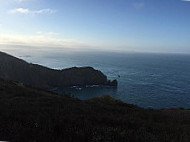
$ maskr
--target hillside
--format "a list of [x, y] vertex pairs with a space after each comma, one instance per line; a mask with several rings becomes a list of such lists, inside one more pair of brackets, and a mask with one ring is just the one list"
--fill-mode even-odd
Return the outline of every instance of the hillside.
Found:
[[34, 87], [45, 88], [43, 89], [48, 89], [56, 87], [65, 87], [77, 85], [79, 86], [92, 85], [112, 85], [117, 86], [117, 82], [114, 81], [113, 84], [110, 84], [110, 81], [108, 81], [106, 76], [100, 71], [96, 70], [91, 67], [83, 67], [79, 68], [75, 67], [69, 69], [57, 70], [52, 69], [35, 64], [30, 64], [26, 62], [25, 61], [9, 55], [5, 53], [1, 52], [0, 53], [0, 77], [7, 80], [10, 80], [24, 83], [25, 84], [30, 85]]
[[38, 142], [44, 141], [49, 142], [63, 142], [61, 141], [70, 142], [126, 142], [190, 142], [190, 111], [181, 109], [159, 110], [144, 109], [136, 106], [123, 103], [108, 96], [106, 96], [85, 101], [81, 101], [77, 99], [66, 96], [68, 95], [61, 96], [38, 89], [30, 88], [22, 84], [0, 80], [0, 140], [5, 140], [21, 142], [33, 141]]

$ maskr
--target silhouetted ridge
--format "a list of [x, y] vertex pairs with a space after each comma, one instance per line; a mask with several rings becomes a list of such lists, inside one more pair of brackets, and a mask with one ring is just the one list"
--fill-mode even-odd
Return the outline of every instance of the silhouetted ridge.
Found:
[[83, 67], [77, 68], [79, 67], [68, 68], [70, 69], [57, 70], [51, 69], [40, 65], [28, 63], [25, 61], [9, 55], [5, 53], [1, 52], [0, 53], [0, 77], [4, 79], [9, 80], [21, 82], [35, 87], [46, 88], [46, 89], [54, 87], [67, 87], [76, 85], [80, 86], [91, 85], [110, 85], [109, 81], [108, 81], [106, 76], [100, 71], [96, 70], [91, 67]]

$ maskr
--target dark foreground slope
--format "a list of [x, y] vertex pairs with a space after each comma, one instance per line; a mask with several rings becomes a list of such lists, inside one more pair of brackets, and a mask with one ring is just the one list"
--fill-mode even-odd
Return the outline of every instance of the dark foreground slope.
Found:
[[25, 83], [26, 84], [36, 87], [50, 89], [48, 88], [59, 87], [66, 87], [76, 85], [80, 86], [91, 85], [112, 85], [116, 86], [118, 82], [110, 84], [110, 82], [108, 81], [106, 76], [100, 71], [96, 70], [91, 67], [86, 67], [78, 68], [74, 67], [69, 69], [59, 70], [54, 70], [49, 68], [34, 64], [30, 64], [22, 60], [4, 53], [0, 51], [0, 77], [7, 80], [11, 80]]
[[29, 141], [34, 142], [90, 142], [190, 142], [190, 111], [177, 109], [173, 110], [154, 110], [142, 109], [132, 105], [129, 105], [113, 99], [109, 96], [105, 96], [100, 98], [95, 98], [87, 101], [83, 101], [65, 96], [60, 96], [53, 94], [44, 91], [26, 87], [20, 84], [0, 80], [0, 140], [8, 140], [12, 141], [25, 142]]

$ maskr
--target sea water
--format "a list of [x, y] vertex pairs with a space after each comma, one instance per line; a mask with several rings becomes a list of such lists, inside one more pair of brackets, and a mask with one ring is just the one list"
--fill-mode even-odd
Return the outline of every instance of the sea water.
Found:
[[98, 70], [102, 71], [110, 80], [117, 79], [118, 81], [118, 88], [110, 87], [99, 87], [97, 86], [93, 87], [79, 88], [75, 87], [71, 88], [57, 88], [57, 92], [65, 92], [73, 94], [76, 97], [82, 99], [89, 99], [94, 97], [103, 95], [108, 94], [127, 103], [131, 104], [135, 104], [141, 107], [150, 108], [154, 108], [158, 109], [163, 108], [175, 108], [177, 107], [190, 108], [190, 55], [180, 54], [172, 54], [138, 53], [129, 53], [97, 51], [69, 51], [65, 52], [49, 52], [41, 54], [16, 55], [24, 59], [29, 62], [40, 64], [51, 68], [60, 69], [72, 67], [76, 66], [78, 67], [87, 66], [91, 66]]

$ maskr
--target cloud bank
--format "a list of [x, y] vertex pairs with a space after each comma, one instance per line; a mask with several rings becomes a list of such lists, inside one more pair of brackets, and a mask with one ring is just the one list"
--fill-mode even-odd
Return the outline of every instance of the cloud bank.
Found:
[[88, 44], [78, 41], [70, 39], [63, 39], [50, 37], [42, 35], [27, 36], [17, 35], [4, 34], [0, 34], [0, 44], [15, 45], [33, 46], [45, 47], [49, 48], [50, 47], [65, 47], [72, 48], [83, 47], [87, 47], [88, 45]]

